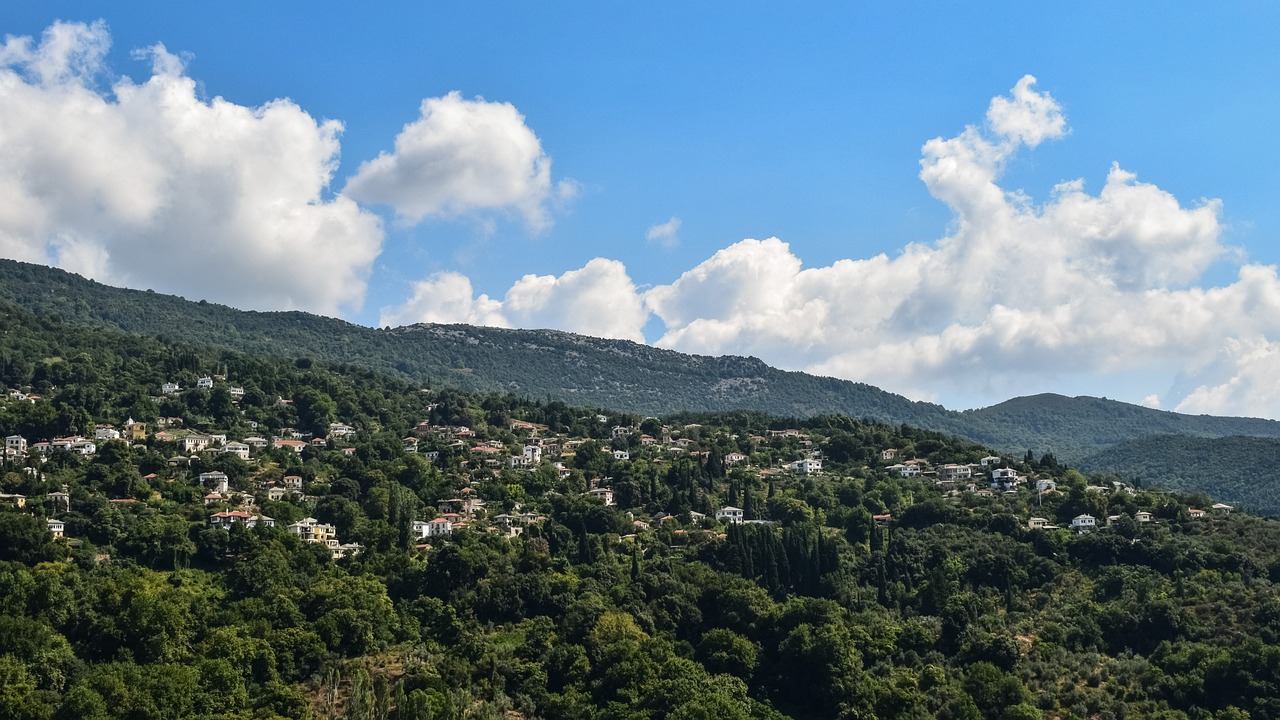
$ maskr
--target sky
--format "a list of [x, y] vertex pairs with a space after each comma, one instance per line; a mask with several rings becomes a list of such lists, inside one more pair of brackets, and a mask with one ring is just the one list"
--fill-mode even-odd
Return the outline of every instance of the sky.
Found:
[[960, 410], [1041, 392], [1101, 396], [1179, 412], [1280, 418], [1280, 206], [1273, 197], [1280, 184], [1280, 54], [1273, 49], [1280, 11], [1275, 3], [764, 3], [248, 3], [54, 2], [0, 5], [0, 256], [57, 266], [104, 282], [259, 310], [302, 309], [370, 326], [449, 322], [564, 330], [704, 354], [754, 355], [777, 367], [845, 378]]

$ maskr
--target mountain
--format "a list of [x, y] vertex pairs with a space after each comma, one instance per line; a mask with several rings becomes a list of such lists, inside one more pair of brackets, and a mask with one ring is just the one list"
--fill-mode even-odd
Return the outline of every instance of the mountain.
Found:
[[788, 418], [839, 414], [950, 433], [1018, 455], [1029, 449], [1068, 461], [1093, 456], [1119, 443], [1154, 435], [1280, 437], [1280, 423], [1268, 420], [1182, 415], [1099, 398], [1041, 395], [1014, 399], [985, 409], [956, 412], [935, 404], [914, 401], [866, 384], [775, 369], [752, 357], [689, 355], [626, 341], [601, 339], [548, 330], [516, 330], [454, 325], [422, 325], [377, 329], [301, 312], [253, 312], [146, 291], [116, 288], [45, 266], [0, 259], [0, 299], [73, 325], [107, 328], [197, 345], [279, 357], [306, 358], [397, 373], [413, 381], [471, 391], [504, 392], [538, 399], [551, 398], [572, 404], [654, 415], [685, 411], [754, 410]]
[[1181, 414], [1153, 409], [1103, 398], [1083, 397], [1069, 398], [1053, 393], [1012, 399], [991, 407], [960, 413], [964, 436], [978, 442], [1006, 449], [1026, 448], [1050, 450], [1059, 458], [1074, 462], [1125, 442], [1152, 436], [1180, 436], [1192, 438], [1216, 438], [1232, 436], [1280, 437], [1280, 423], [1274, 420]]
[[1280, 440], [1258, 437], [1238, 437], [1209, 438], [1172, 435], [1158, 435], [1126, 441], [1079, 461], [1079, 468], [1087, 472], [1102, 471], [1114, 473], [1147, 487], [1167, 490], [1204, 492], [1217, 499], [1264, 514], [1280, 516], [1280, 472]]

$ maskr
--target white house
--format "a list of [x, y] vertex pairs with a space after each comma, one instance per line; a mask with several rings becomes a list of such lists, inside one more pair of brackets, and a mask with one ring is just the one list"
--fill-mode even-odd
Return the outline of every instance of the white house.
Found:
[[1028, 529], [1034, 530], [1041, 529], [1045, 529], [1053, 527], [1048, 519], [1040, 517], [1031, 517], [1028, 521]]
[[614, 505], [614, 495], [612, 490], [608, 488], [595, 488], [588, 491], [587, 495], [592, 498], [602, 500], [606, 506], [610, 506]]
[[202, 451], [208, 448], [212, 441], [211, 437], [207, 435], [195, 434], [182, 438], [179, 442], [179, 447], [180, 451], [188, 453]]
[[163, 395], [171, 395], [180, 392], [181, 388], [177, 383], [171, 382], [162, 383], [161, 390]]
[[614, 459], [620, 461], [629, 460], [629, 452], [624, 450], [614, 450], [612, 453]]
[[64, 537], [65, 525], [63, 521], [51, 518], [47, 520], [48, 530], [54, 538], [59, 538]]
[[249, 460], [251, 449], [248, 444], [239, 442], [230, 442], [222, 447], [222, 452], [235, 455], [243, 460]]
[[812, 474], [822, 471], [822, 460], [815, 458], [809, 458], [790, 463], [786, 466], [790, 471], [801, 474]]
[[733, 523], [741, 523], [744, 519], [744, 509], [731, 506], [724, 506], [715, 512], [715, 517], [717, 521]]
[[1146, 511], [1137, 511], [1134, 516], [1136, 523], [1148, 523], [1153, 522], [1154, 518], [1153, 513]]
[[202, 486], [211, 488], [213, 492], [222, 493], [226, 493], [229, 488], [229, 479], [227, 475], [220, 471], [212, 471], [203, 473], [198, 476], [198, 481]]
[[5, 449], [11, 451], [16, 455], [25, 455], [28, 445], [27, 441], [22, 435], [13, 435], [5, 437]]
[[1012, 490], [1018, 483], [1018, 478], [1016, 470], [1009, 468], [998, 468], [991, 471], [991, 482], [990, 484], [993, 489], [1006, 490]]
[[110, 426], [99, 426], [95, 428], [95, 440], [113, 440], [120, 439], [121, 435], [120, 431]]
[[213, 386], [213, 379], [210, 377], [202, 377], [197, 380], [197, 388], [202, 389], [211, 389]]
[[422, 539], [434, 537], [446, 537], [451, 535], [453, 528], [452, 522], [448, 518], [439, 517], [429, 521], [414, 520], [412, 524], [413, 533]]
[[1080, 533], [1084, 533], [1092, 531], [1096, 526], [1096, 518], [1087, 514], [1082, 514], [1072, 519], [1071, 528]]
[[906, 465], [900, 462], [896, 465], [891, 465], [886, 468], [891, 473], [896, 473], [901, 478], [913, 478], [920, 474], [920, 465]]

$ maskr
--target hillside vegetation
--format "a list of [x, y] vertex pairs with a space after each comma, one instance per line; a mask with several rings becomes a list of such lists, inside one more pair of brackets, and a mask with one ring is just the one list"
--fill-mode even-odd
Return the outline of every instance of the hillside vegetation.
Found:
[[1122, 443], [1099, 454], [1082, 460], [1079, 464], [1082, 469], [1114, 473], [1150, 488], [1180, 491], [1203, 491], [1223, 500], [1267, 515], [1280, 515], [1280, 441], [1268, 438], [1246, 437], [1202, 438], [1162, 435]]
[[[868, 385], [772, 368], [755, 358], [688, 355], [625, 341], [600, 339], [547, 330], [513, 330], [454, 325], [419, 325], [390, 329], [374, 329], [300, 312], [251, 312], [149, 292], [114, 288], [45, 266], [0, 260], [0, 298], [70, 325], [107, 328], [179, 342], [274, 357], [301, 358], [358, 366], [402, 377], [408, 381], [475, 392], [501, 392], [531, 398], [652, 415], [684, 411], [752, 410], [788, 418], [836, 414], [892, 424], [907, 424], [960, 436], [1010, 453], [1049, 452], [1067, 462], [1093, 456], [1119, 443], [1154, 435], [1280, 437], [1280, 423], [1269, 420], [1181, 415], [1098, 398], [1043, 395], [1014, 399], [988, 408], [955, 413], [935, 404], [916, 402]], [[1098, 470], [1120, 469], [1100, 464]]]
[[[743, 410], [649, 418], [513, 396], [431, 388], [357, 366], [275, 358], [80, 327], [12, 308], [0, 314], [0, 433], [33, 443], [0, 468], [0, 717], [22, 720], [533, 719], [568, 720], [1030, 718], [1079, 717], [1280, 718], [1280, 523], [1241, 513], [1192, 519], [1187, 508], [1212, 503], [1207, 497], [1105, 487], [1050, 458], [1005, 457], [949, 434], [834, 415], [792, 421]], [[144, 438], [102, 440], [89, 452], [35, 447], [73, 433], [88, 435], [145, 421]], [[270, 440], [245, 459], [218, 446], [180, 452], [183, 439]], [[973, 466], [976, 477], [948, 487], [932, 476], [901, 477], [906, 459], [933, 472]], [[294, 531], [309, 522], [333, 530], [342, 550]], [[999, 468], [1017, 477], [1008, 492], [990, 492], [985, 474]], [[417, 528], [453, 517], [453, 531], [424, 537]], [[1085, 513], [1101, 522], [1092, 533], [1066, 529]], [[740, 508], [749, 524], [715, 519], [725, 505]], [[307, 439], [299, 452], [274, 442], [292, 435]], [[1055, 482], [1058, 491], [1038, 496], [1036, 482]], [[210, 492], [209, 477], [227, 482], [226, 492]]]

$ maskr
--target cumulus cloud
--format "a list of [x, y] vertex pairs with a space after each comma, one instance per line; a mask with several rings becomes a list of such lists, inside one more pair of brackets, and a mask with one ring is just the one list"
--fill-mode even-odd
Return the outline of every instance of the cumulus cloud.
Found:
[[654, 225], [648, 228], [645, 235], [647, 242], [654, 243], [666, 247], [673, 247], [679, 244], [679, 231], [682, 224], [680, 218], [674, 216], [666, 222]]
[[346, 186], [345, 193], [363, 203], [390, 205], [402, 220], [412, 224], [429, 217], [451, 217], [479, 211], [515, 209], [531, 229], [541, 230], [551, 223], [547, 205], [555, 200], [572, 198], [577, 192], [577, 184], [566, 180], [552, 186], [551, 161], [534, 132], [526, 125], [524, 116], [508, 103], [464, 99], [459, 93], [453, 92], [443, 97], [423, 100], [419, 119], [406, 125], [395, 140], [394, 150], [362, 164]]
[[141, 83], [109, 75], [103, 61], [111, 39], [104, 23], [98, 24], [54, 23], [39, 39], [7, 37], [0, 51], [0, 215], [0, 256], [57, 265], [108, 283], [154, 289], [260, 309], [299, 308], [330, 314], [361, 305], [370, 268], [381, 247], [383, 233], [379, 220], [343, 196], [325, 197], [337, 163], [341, 123], [316, 120], [287, 99], [246, 108], [219, 98], [201, 100], [181, 60], [159, 44], [142, 52], [152, 63], [151, 77]]
[[556, 276], [526, 275], [514, 284], [500, 302], [483, 294], [475, 297], [469, 278], [454, 272], [438, 273], [414, 284], [412, 298], [400, 307], [384, 308], [381, 321], [382, 325], [399, 325], [420, 322], [463, 323], [501, 327], [551, 328], [587, 335], [644, 342], [642, 328], [648, 317], [636, 288], [623, 265], [619, 261], [595, 258], [581, 268]]
[[[644, 302], [667, 328], [656, 344], [688, 352], [751, 354], [785, 367], [869, 382], [917, 397], [993, 401], [1020, 394], [1058, 389], [1065, 377], [1117, 375], [1172, 365], [1184, 368], [1183, 386], [1137, 389], [1153, 405], [1165, 391], [1179, 410], [1280, 417], [1280, 395], [1263, 383], [1280, 365], [1280, 285], [1273, 267], [1242, 264], [1237, 281], [1220, 289], [1196, 287], [1208, 267], [1226, 255], [1217, 200], [1189, 206], [1116, 165], [1097, 194], [1088, 194], [1082, 181], [1062, 183], [1042, 205], [998, 185], [1002, 170], [1018, 151], [1068, 134], [1066, 120], [1057, 102], [1027, 75], [1006, 96], [991, 100], [984, 127], [970, 126], [954, 137], [932, 139], [923, 146], [920, 176], [931, 193], [954, 210], [953, 232], [933, 243], [909, 245], [900, 253], [806, 268], [788, 244], [777, 239], [745, 240], [722, 250], [669, 284], [648, 290]], [[1149, 383], [1173, 383], [1172, 372], [1152, 373]]]

